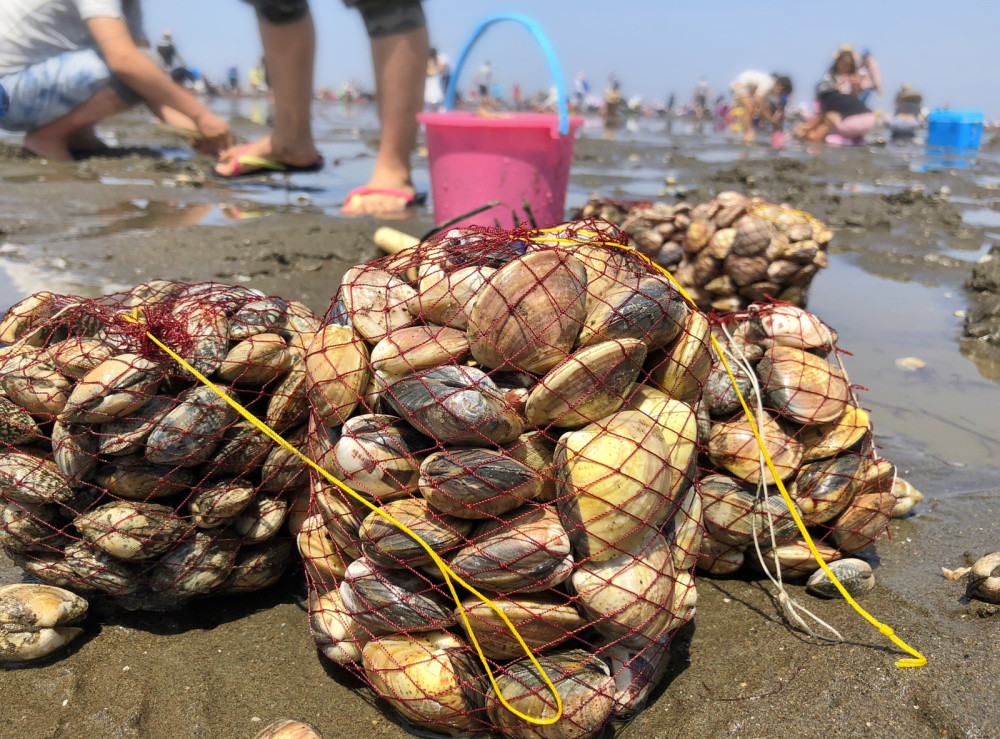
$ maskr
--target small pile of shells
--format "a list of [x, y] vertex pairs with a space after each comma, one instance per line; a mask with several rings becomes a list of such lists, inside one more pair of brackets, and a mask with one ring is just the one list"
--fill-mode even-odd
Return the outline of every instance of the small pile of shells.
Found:
[[806, 292], [816, 272], [828, 265], [826, 249], [834, 234], [821, 221], [803, 212], [733, 191], [725, 191], [708, 201], [695, 205], [684, 202], [674, 204], [641, 202], [625, 203], [593, 197], [580, 210], [581, 218], [604, 218], [618, 225], [629, 237], [631, 245], [671, 273], [703, 310], [734, 311], [746, 308], [751, 302], [772, 298], [805, 306]]
[[[314, 341], [306, 358], [307, 385], [318, 427], [310, 430], [309, 442], [323, 466], [369, 503], [369, 507], [315, 475], [312, 507], [297, 539], [311, 582], [311, 627], [318, 649], [329, 659], [354, 669], [414, 727], [448, 735], [490, 729], [508, 736], [588, 737], [598, 735], [608, 722], [634, 717], [665, 668], [671, 638], [695, 611], [697, 593], [693, 576], [700, 519], [700, 498], [692, 486], [698, 444], [697, 403], [709, 364], [707, 319], [683, 300], [669, 280], [632, 252], [600, 244], [607, 239], [624, 246], [626, 237], [615, 229], [595, 234], [588, 222], [523, 240], [488, 230], [456, 230], [411, 251], [349, 270], [329, 314], [322, 354]], [[555, 703], [542, 678], [499, 614], [511, 621], [560, 693], [564, 708], [558, 723], [543, 727], [525, 722], [499, 700], [538, 720], [555, 716]], [[493, 602], [500, 614], [461, 588], [462, 607], [455, 605], [434, 557]], [[472, 635], [493, 667], [498, 683], [492, 687], [471, 644]]]
[[[835, 332], [813, 315], [794, 305], [760, 304], [717, 321], [713, 329], [743, 395], [751, 409], [775, 469], [764, 466], [757, 443], [725, 368], [714, 353], [698, 415], [703, 440], [696, 488], [701, 496], [704, 529], [697, 568], [713, 575], [730, 575], [745, 566], [781, 571], [783, 578], [810, 577], [808, 591], [821, 597], [833, 597], [839, 593], [813, 557], [775, 483], [775, 474], [783, 483], [820, 554], [852, 595], [864, 594], [873, 584], [871, 569], [864, 561], [848, 557], [869, 548], [884, 532], [891, 517], [904, 517], [923, 496], [897, 474], [895, 466], [875, 453], [870, 415], [860, 407], [837, 351]], [[762, 551], [763, 562], [756, 556], [755, 540]]]
[[300, 524], [308, 490], [306, 466], [262, 434], [211, 389], [142, 339], [146, 327], [122, 318], [135, 310], [155, 333], [228, 396], [245, 405], [294, 444], [304, 445], [310, 408], [305, 379], [306, 350], [321, 321], [305, 306], [244, 288], [212, 283], [191, 285], [157, 280], [94, 301], [50, 293], [35, 294], [9, 309], [0, 323], [0, 543], [13, 561], [38, 580], [82, 594], [110, 596], [127, 609], [169, 609], [195, 596], [256, 590], [275, 582], [284, 572], [293, 548], [289, 530]]

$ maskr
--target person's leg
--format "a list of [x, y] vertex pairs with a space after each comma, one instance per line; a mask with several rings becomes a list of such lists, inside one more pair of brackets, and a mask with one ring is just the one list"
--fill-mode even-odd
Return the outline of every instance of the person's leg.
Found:
[[99, 91], [82, 104], [73, 109], [68, 113], [41, 127], [28, 132], [23, 141], [24, 148], [38, 156], [57, 161], [72, 161], [71, 144], [78, 143], [79, 139], [74, 143], [74, 135], [85, 136], [88, 130], [92, 133], [94, 124], [111, 116], [129, 109], [131, 105], [120, 97], [114, 89], [107, 87]]
[[754, 117], [754, 101], [752, 95], [746, 94], [738, 97], [737, 100], [742, 109], [742, 116], [743, 140], [748, 143], [754, 140], [755, 136], [755, 132], [753, 123]]
[[[412, 197], [415, 192], [411, 179], [410, 157], [415, 144], [418, 130], [417, 115], [423, 108], [424, 81], [426, 62], [429, 52], [429, 39], [426, 27], [422, 26], [401, 33], [373, 37], [371, 45], [376, 81], [377, 104], [382, 126], [380, 144], [375, 166], [371, 178], [365, 187], [374, 190], [397, 190]], [[404, 211], [409, 200], [398, 195], [371, 192], [353, 196], [344, 206], [343, 213], [355, 215], [384, 215]]]
[[311, 125], [311, 104], [313, 92], [313, 72], [315, 52], [315, 30], [311, 14], [307, 13], [288, 23], [272, 23], [263, 15], [258, 16], [260, 33], [274, 100], [274, 126], [270, 136], [248, 145], [233, 147], [220, 155], [220, 163], [214, 170], [221, 176], [231, 176], [238, 168], [237, 159], [241, 156], [251, 156], [299, 166], [309, 166], [320, 157], [313, 140]]

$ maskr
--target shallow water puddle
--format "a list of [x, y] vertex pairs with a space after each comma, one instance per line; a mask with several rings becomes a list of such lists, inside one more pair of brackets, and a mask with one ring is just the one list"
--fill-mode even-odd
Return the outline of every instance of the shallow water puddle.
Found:
[[963, 222], [968, 225], [985, 228], [996, 228], [1000, 227], [1000, 211], [985, 207], [966, 210], [962, 213]]

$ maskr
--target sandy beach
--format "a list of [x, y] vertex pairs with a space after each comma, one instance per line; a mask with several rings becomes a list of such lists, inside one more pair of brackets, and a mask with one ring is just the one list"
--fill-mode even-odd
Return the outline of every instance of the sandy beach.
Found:
[[[845, 643], [816, 643], [785, 625], [767, 580], [699, 578], [698, 615], [675, 638], [666, 677], [644, 713], [618, 733], [627, 737], [754, 736], [836, 736], [989, 737], [1000, 727], [998, 629], [1000, 608], [965, 599], [963, 583], [948, 581], [940, 574], [1000, 548], [1000, 346], [964, 337], [965, 317], [975, 311], [987, 321], [994, 296], [964, 288], [974, 266], [1000, 239], [1000, 145], [986, 141], [976, 160], [959, 167], [929, 160], [918, 145], [774, 150], [764, 143], [745, 148], [731, 135], [696, 130], [685, 122], [644, 121], [608, 140], [592, 121], [577, 144], [567, 208], [580, 207], [591, 192], [618, 198], [700, 202], [731, 188], [809, 211], [835, 229], [830, 265], [813, 282], [808, 307], [839, 332], [852, 382], [862, 385], [882, 452], [926, 498], [909, 518], [893, 521], [874, 558], [877, 585], [861, 604], [929, 659], [927, 667], [907, 670], [892, 665], [903, 654], [843, 602], [816, 600], [794, 583], [787, 590], [843, 633]], [[371, 169], [375, 131], [370, 113], [328, 106], [318, 109], [320, 147], [330, 164], [322, 175], [239, 183], [212, 180], [207, 159], [189, 158], [138, 114], [113, 120], [107, 130], [119, 147], [150, 147], [121, 157], [61, 165], [23, 158], [12, 141], [0, 138], [0, 310], [40, 289], [96, 296], [153, 278], [241, 283], [325, 311], [346, 268], [379, 256], [371, 237], [379, 221], [339, 217], [337, 204]], [[286, 716], [311, 721], [329, 737], [404, 737], [407, 729], [355, 679], [319, 656], [309, 635], [302, 568], [295, 568], [280, 585], [256, 595], [199, 602], [175, 614], [106, 612], [94, 604], [83, 638], [46, 663], [0, 671], [4, 707], [2, 737], [250, 737], [272, 720]], [[418, 236], [434, 226], [430, 207], [392, 225]], [[249, 139], [262, 131], [238, 110], [237, 133]], [[21, 572], [0, 560], [0, 582], [18, 582]], [[913, 372], [895, 364], [902, 357], [918, 357], [926, 366]], [[429, 189], [426, 159], [418, 157], [418, 188]]]

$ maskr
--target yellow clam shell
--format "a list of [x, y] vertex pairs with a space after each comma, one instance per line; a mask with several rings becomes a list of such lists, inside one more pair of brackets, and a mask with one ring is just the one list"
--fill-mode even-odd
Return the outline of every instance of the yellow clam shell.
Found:
[[350, 416], [362, 398], [369, 381], [368, 351], [363, 341], [357, 338], [349, 327], [328, 325], [316, 334], [309, 346], [305, 357], [306, 391], [314, 409], [325, 426], [337, 426], [343, 424]]

